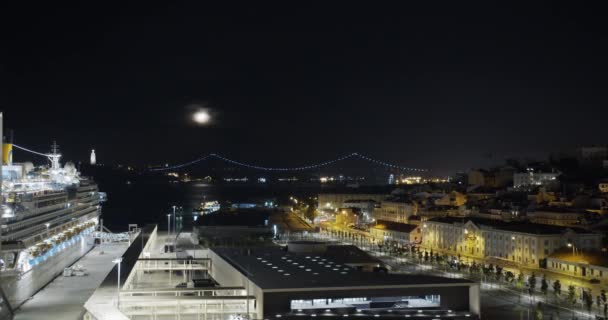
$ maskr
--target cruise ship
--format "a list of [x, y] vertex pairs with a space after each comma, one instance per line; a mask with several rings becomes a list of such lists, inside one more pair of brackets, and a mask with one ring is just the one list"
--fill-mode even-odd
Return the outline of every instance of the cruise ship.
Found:
[[219, 211], [221, 207], [220, 203], [217, 201], [204, 201], [206, 202], [201, 202], [199, 207], [195, 208], [194, 213], [195, 214], [200, 215], [204, 215]]
[[61, 166], [60, 160], [61, 156], [55, 146], [49, 154], [36, 153], [48, 164], [41, 166], [35, 166], [30, 162], [13, 163], [12, 158], [13, 145], [5, 142], [2, 147], [2, 164], [0, 210], [0, 319], [2, 311], [18, 307], [59, 274], [89, 251], [94, 246], [94, 234], [98, 226], [101, 211], [100, 204], [105, 198], [93, 181], [80, 175], [73, 163], [68, 162]]

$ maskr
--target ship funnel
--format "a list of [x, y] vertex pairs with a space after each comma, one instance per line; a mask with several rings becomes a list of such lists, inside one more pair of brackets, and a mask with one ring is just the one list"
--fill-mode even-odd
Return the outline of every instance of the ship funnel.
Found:
[[2, 146], [2, 164], [5, 165], [12, 165], [13, 160], [12, 155], [13, 157], [13, 131], [9, 129], [8, 134], [8, 139], [4, 139]]
[[11, 143], [3, 143], [2, 148], [2, 164], [5, 165], [12, 165], [13, 160], [12, 156], [13, 152], [12, 153], [13, 148], [13, 144]]

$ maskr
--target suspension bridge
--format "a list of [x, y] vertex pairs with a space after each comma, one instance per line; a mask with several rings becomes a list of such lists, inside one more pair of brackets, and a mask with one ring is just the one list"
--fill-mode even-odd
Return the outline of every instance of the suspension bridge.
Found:
[[[285, 172], [290, 171], [301, 171], [317, 169], [350, 159], [359, 159], [381, 166], [392, 169], [415, 172], [423, 172], [428, 171], [427, 169], [408, 167], [395, 164], [373, 158], [357, 152], [354, 152], [349, 154], [327, 161], [308, 164], [300, 166], [288, 167], [276, 167], [264, 166], [235, 160], [216, 153], [211, 153], [188, 162], [178, 164], [174, 165], [148, 169], [151, 171], [166, 171], [180, 169], [192, 166], [207, 160], [215, 159], [223, 161], [227, 163], [245, 168], [263, 171], [281, 171]], [[54, 154], [47, 154], [39, 152], [17, 145], [13, 144], [14, 147], [24, 151], [50, 158], [58, 156]]]

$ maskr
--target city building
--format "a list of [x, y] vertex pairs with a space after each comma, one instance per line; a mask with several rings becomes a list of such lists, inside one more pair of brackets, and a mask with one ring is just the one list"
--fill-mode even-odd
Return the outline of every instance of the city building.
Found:
[[491, 170], [479, 169], [475, 170], [471, 170], [468, 174], [468, 185], [474, 185], [483, 187], [494, 188], [502, 188], [507, 186], [511, 184], [513, 179], [513, 174], [515, 173], [515, 169], [511, 167], [505, 166], [506, 167], [495, 168]]
[[466, 204], [467, 200], [466, 195], [463, 194], [456, 191], [452, 191], [449, 193], [444, 195], [440, 198], [435, 200], [434, 204], [438, 206], [461, 206], [465, 204]]
[[581, 163], [589, 164], [597, 162], [601, 164], [603, 163], [603, 160], [608, 160], [608, 147], [602, 146], [587, 146], [578, 148], [576, 154], [577, 154], [577, 158]]
[[379, 203], [373, 200], [348, 200], [343, 203], [343, 207], [346, 208], [358, 209], [361, 214], [361, 222], [371, 222], [373, 218], [373, 213], [375, 208], [379, 206]]
[[513, 187], [518, 188], [533, 186], [545, 186], [557, 183], [557, 178], [559, 175], [559, 173], [551, 172], [536, 172], [530, 169], [526, 172], [514, 173], [513, 176]]
[[156, 226], [146, 226], [121, 256], [113, 260], [115, 265], [85, 303], [84, 320], [119, 319], [286, 319], [351, 317], [389, 319], [412, 317], [421, 320], [444, 318], [459, 320], [480, 319], [480, 284], [470, 280], [422, 275], [395, 274], [387, 272], [382, 262], [354, 246], [333, 245], [316, 241], [293, 241], [284, 246], [256, 246], [203, 248], [195, 245], [182, 257], [176, 252], [166, 251], [167, 241], [189, 245], [192, 236], [185, 234], [177, 236], [158, 233]]
[[468, 216], [473, 217], [492, 220], [508, 221], [519, 220], [524, 220], [524, 218], [519, 211], [515, 210], [507, 209], [484, 209], [480, 210], [468, 210]]
[[419, 208], [418, 215], [423, 222], [433, 218], [452, 216], [458, 217], [459, 216], [461, 217], [466, 215], [465, 209], [461, 207], [449, 206], [430, 206], [428, 207]]
[[479, 284], [468, 280], [447, 278], [424, 275], [393, 274], [384, 272], [366, 272], [349, 266], [350, 252], [336, 245], [333, 249], [323, 244], [302, 241], [288, 244], [287, 250], [276, 247], [230, 248], [214, 248], [209, 251], [209, 257], [212, 262], [211, 275], [213, 279], [224, 286], [233, 287], [244, 287], [255, 302], [249, 314], [255, 314], [255, 319], [296, 318], [304, 318], [320, 316], [348, 317], [355, 316], [380, 318], [411, 317], [418, 319], [432, 319], [449, 316], [454, 319], [478, 319], [480, 314], [479, 299]]
[[598, 184], [598, 189], [603, 193], [608, 193], [608, 181], [603, 181]]
[[527, 212], [527, 217], [530, 222], [540, 224], [562, 226], [573, 226], [580, 225], [586, 213], [578, 211], [566, 209], [552, 208], [543, 208], [538, 210]]
[[608, 253], [596, 250], [577, 250], [577, 248], [572, 246], [556, 251], [547, 258], [547, 269], [553, 272], [589, 280], [594, 279], [602, 281], [608, 280]]
[[580, 228], [535, 224], [527, 222], [517, 221], [507, 222], [503, 221], [469, 217], [465, 218], [451, 217], [430, 219], [423, 224], [423, 246], [428, 249], [454, 255], [482, 259], [495, 259], [508, 263], [531, 267], [541, 267], [548, 256], [560, 248], [566, 247], [569, 243], [581, 249], [596, 249], [601, 246], [602, 234], [596, 233]]
[[409, 217], [417, 215], [418, 207], [416, 203], [410, 201], [400, 200], [384, 200], [380, 202], [380, 207], [374, 209], [374, 219], [379, 220], [390, 221], [400, 223], [408, 223]]
[[388, 192], [374, 193], [368, 193], [346, 192], [343, 193], [339, 192], [334, 193], [320, 193], [318, 196], [318, 209], [334, 209], [346, 207], [345, 203], [350, 202], [357, 200], [368, 201], [373, 201], [379, 203], [387, 197]]
[[359, 224], [359, 214], [358, 209], [352, 208], [340, 208], [336, 214], [335, 215], [335, 222], [337, 225], [348, 226], [353, 226]]
[[392, 241], [404, 245], [421, 243], [422, 237], [421, 226], [418, 224], [406, 224], [380, 220], [374, 226], [370, 227], [370, 235], [377, 241]]

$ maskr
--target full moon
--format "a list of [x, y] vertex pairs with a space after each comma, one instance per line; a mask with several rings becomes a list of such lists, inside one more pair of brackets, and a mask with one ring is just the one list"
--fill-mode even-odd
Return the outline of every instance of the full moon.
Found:
[[198, 111], [196, 111], [193, 115], [193, 121], [198, 124], [202, 124], [201, 125], [209, 123], [209, 122], [211, 119], [211, 117], [207, 110], [200, 110]]

